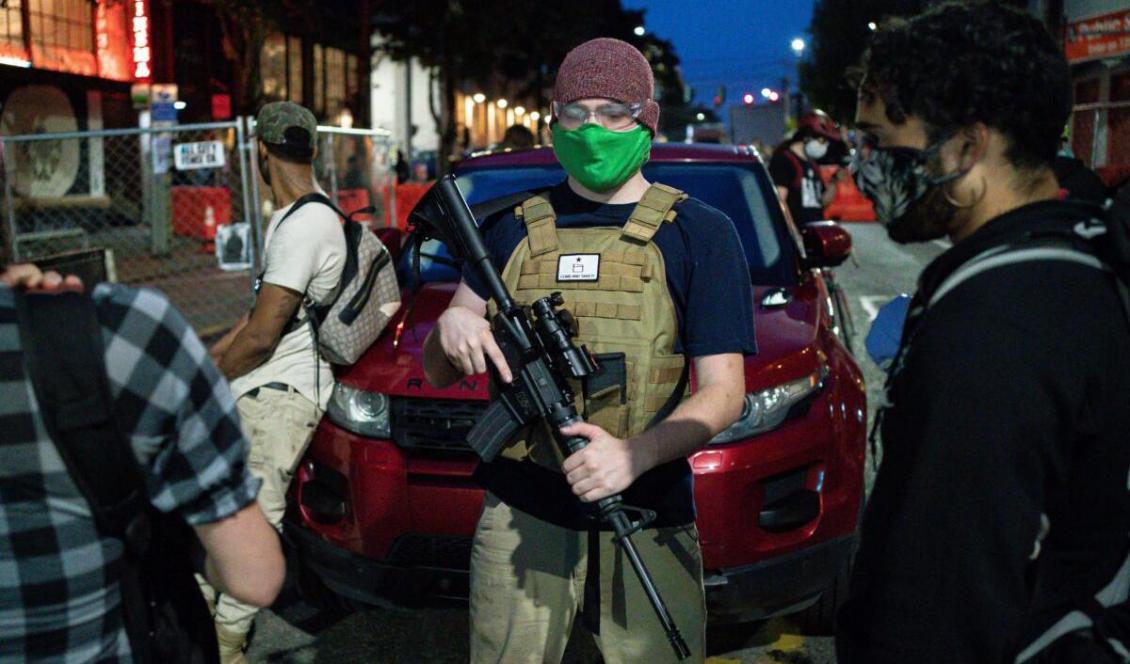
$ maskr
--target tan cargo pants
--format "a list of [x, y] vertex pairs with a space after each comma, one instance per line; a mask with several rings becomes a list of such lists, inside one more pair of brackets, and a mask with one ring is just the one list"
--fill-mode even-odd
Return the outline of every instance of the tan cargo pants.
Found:
[[[473, 540], [470, 589], [471, 663], [560, 663], [575, 619], [581, 619], [587, 565], [587, 533], [560, 528], [508, 506], [488, 492]], [[656, 664], [678, 661], [626, 556], [612, 543], [612, 533], [601, 532], [600, 549], [600, 633], [594, 636], [607, 664]], [[705, 603], [700, 546], [694, 524], [682, 527], [645, 530], [632, 537], [692, 654], [687, 663], [705, 661]]]
[[[261, 388], [240, 397], [236, 403], [243, 430], [250, 443], [248, 467], [252, 475], [263, 481], [258, 494], [258, 502], [269, 523], [279, 531], [286, 508], [286, 494], [292, 477], [322, 415], [322, 411], [311, 401], [293, 389], [286, 391], [269, 388]], [[259, 608], [240, 602], [228, 595], [218, 593], [198, 576], [203, 595], [215, 604], [215, 618], [217, 625], [234, 634], [247, 634]]]

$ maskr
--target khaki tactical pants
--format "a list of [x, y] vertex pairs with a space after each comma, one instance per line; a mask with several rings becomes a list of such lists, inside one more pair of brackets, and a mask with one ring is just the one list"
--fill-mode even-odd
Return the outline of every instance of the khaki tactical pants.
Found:
[[[588, 534], [558, 527], [505, 505], [488, 492], [473, 541], [470, 590], [471, 663], [560, 663], [575, 619], [581, 620], [587, 566]], [[631, 565], [614, 543], [610, 532], [600, 532], [600, 629], [595, 638], [607, 664], [656, 664], [678, 661]], [[687, 663], [705, 661], [705, 604], [700, 547], [694, 524], [681, 527], [644, 530], [633, 535], [633, 539], [692, 654]]]
[[[263, 481], [258, 494], [258, 502], [268, 522], [280, 531], [286, 507], [286, 495], [290, 481], [322, 415], [322, 411], [312, 402], [292, 388], [287, 391], [268, 388], [260, 388], [239, 398], [236, 403], [243, 430], [250, 443], [248, 467], [252, 475]], [[219, 594], [198, 575], [202, 591], [209, 600], [215, 602], [215, 618], [218, 625], [235, 634], [247, 634], [259, 608], [240, 602], [226, 594]]]

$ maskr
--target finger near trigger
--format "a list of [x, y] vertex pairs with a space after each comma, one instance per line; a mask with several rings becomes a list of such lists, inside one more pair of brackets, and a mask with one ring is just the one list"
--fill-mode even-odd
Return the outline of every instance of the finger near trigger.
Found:
[[497, 344], [491, 337], [484, 341], [484, 350], [498, 370], [501, 377], [504, 382], [511, 382], [512, 378], [512, 374], [503, 354]]

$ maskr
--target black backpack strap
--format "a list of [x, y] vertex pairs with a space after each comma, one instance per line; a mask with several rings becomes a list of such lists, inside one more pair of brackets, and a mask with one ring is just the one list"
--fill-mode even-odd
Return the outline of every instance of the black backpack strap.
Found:
[[72, 478], [89, 503], [100, 532], [124, 539], [132, 545], [129, 529], [143, 513], [148, 501], [143, 479], [129, 441], [120, 431], [113, 416], [111, 394], [105, 368], [103, 341], [93, 302], [88, 295], [70, 292], [54, 294], [15, 292], [25, 364], [39, 404], [40, 415]]
[[299, 209], [309, 203], [320, 203], [329, 207], [337, 214], [344, 219], [349, 219], [350, 217], [344, 213], [323, 193], [315, 191], [306, 194], [298, 198], [292, 203], [290, 208], [275, 227], [276, 231], [279, 227]]

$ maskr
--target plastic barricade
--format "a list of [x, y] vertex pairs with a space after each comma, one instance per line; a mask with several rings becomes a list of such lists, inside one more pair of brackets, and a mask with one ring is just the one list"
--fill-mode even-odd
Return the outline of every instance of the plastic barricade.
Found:
[[232, 223], [232, 210], [231, 189], [224, 187], [206, 187], [177, 185], [171, 187], [172, 219], [174, 234], [210, 241], [215, 239], [217, 225]]
[[[831, 220], [853, 222], [867, 222], [876, 220], [873, 204], [859, 190], [855, 183], [854, 179], [849, 177], [839, 180], [836, 185], [836, 196], [830, 205], [825, 208], [825, 218]], [[840, 166], [820, 166], [821, 176], [826, 184], [832, 181], [834, 174], [842, 168]]]
[[[364, 188], [355, 188], [353, 189], [339, 189], [337, 193], [337, 203], [340, 210], [348, 215], [364, 208], [369, 207], [372, 203], [369, 190]], [[355, 214], [352, 218], [357, 221], [371, 226], [373, 221], [373, 215], [370, 213]]]
[[406, 230], [409, 215], [414, 207], [423, 197], [433, 184], [427, 181], [426, 183], [408, 183], [398, 184], [395, 191], [396, 205], [396, 227], [402, 230]]

